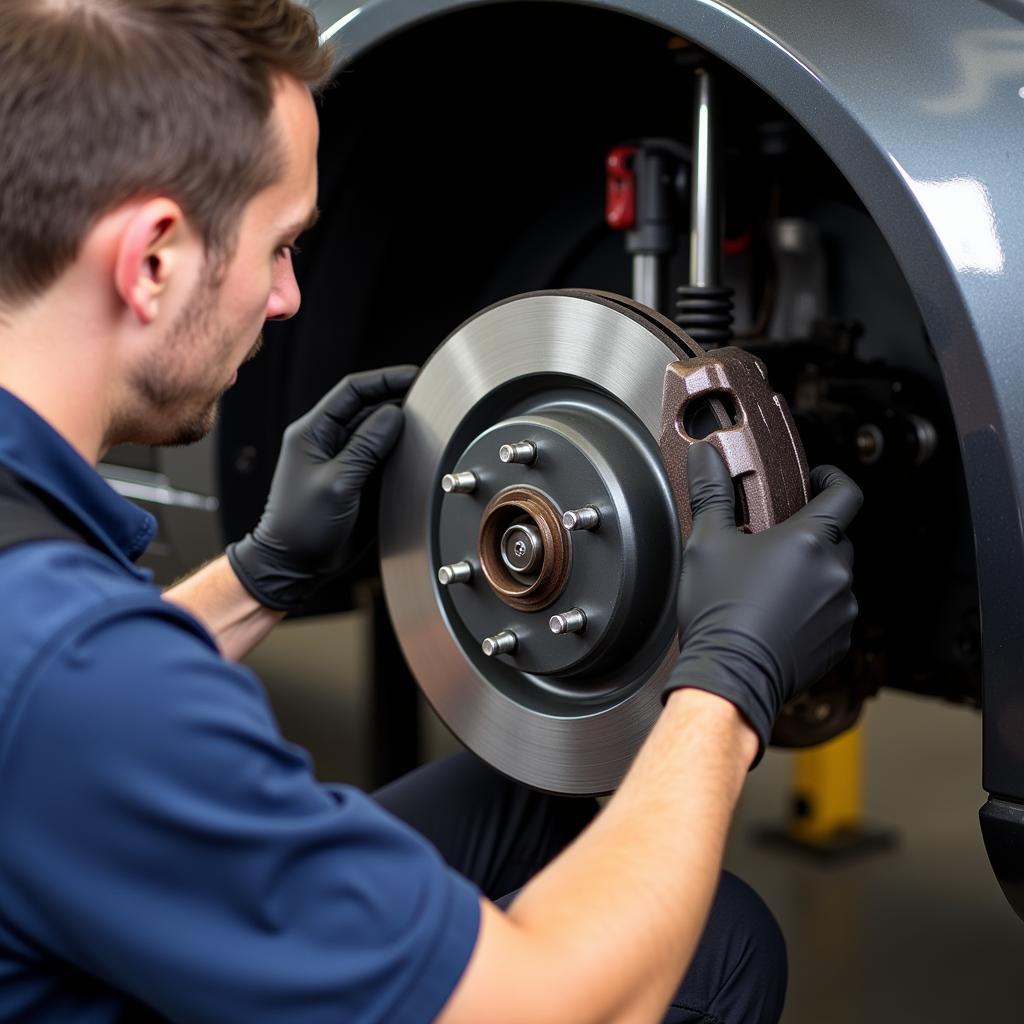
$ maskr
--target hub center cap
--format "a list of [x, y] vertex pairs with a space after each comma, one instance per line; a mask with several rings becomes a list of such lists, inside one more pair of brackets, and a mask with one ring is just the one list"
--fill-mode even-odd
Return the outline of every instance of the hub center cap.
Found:
[[538, 566], [544, 556], [543, 542], [535, 526], [525, 523], [517, 523], [507, 529], [503, 537], [501, 546], [502, 558], [506, 566], [515, 573], [526, 574]]

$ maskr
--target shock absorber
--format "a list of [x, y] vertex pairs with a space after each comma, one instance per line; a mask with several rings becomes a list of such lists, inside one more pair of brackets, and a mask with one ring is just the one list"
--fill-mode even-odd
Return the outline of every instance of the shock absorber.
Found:
[[663, 307], [664, 282], [667, 276], [668, 263], [676, 247], [680, 202], [685, 192], [689, 151], [672, 139], [650, 138], [614, 147], [607, 156], [606, 220], [610, 227], [625, 231], [625, 243], [632, 262], [632, 298], [660, 312]]
[[688, 284], [677, 286], [674, 319], [695, 341], [706, 347], [726, 344], [731, 339], [733, 315], [732, 289], [721, 284], [721, 222], [718, 193], [714, 78], [710, 71], [702, 67], [694, 70], [694, 102], [693, 157], [691, 177], [691, 211], [689, 277]]

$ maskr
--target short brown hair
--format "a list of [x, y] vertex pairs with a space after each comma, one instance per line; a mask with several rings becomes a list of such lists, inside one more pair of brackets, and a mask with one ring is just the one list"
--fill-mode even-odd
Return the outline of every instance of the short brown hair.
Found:
[[0, 301], [13, 305], [41, 294], [74, 262], [85, 236], [98, 219], [129, 199], [161, 195], [177, 200], [211, 253], [226, 254], [233, 246], [240, 214], [251, 197], [277, 180], [283, 168], [279, 141], [270, 131], [275, 75], [289, 75], [317, 90], [328, 78], [333, 64], [330, 50], [320, 46], [315, 18], [307, 8], [290, 0], [0, 0]]

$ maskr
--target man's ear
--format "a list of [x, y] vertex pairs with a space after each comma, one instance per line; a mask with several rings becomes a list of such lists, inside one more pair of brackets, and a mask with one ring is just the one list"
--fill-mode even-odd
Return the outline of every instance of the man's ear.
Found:
[[187, 272], [188, 249], [194, 238], [181, 208], [172, 200], [160, 198], [144, 202], [133, 212], [121, 231], [115, 261], [115, 287], [122, 300], [141, 325], [149, 325], [160, 313], [161, 303], [175, 274]]

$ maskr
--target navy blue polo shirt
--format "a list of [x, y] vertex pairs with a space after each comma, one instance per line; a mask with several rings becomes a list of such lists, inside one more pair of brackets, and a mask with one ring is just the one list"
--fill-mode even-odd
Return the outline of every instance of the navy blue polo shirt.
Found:
[[0, 463], [53, 496], [98, 539], [103, 551], [65, 540], [25, 543], [0, 554], [0, 1020], [106, 1022], [128, 1018], [143, 1005], [164, 1017], [186, 1022], [418, 1022], [432, 1019], [450, 996], [470, 957], [479, 927], [479, 895], [470, 883], [450, 870], [428, 843], [355, 789], [317, 784], [307, 753], [281, 738], [260, 682], [252, 673], [225, 660], [197, 620], [163, 600], [147, 574], [133, 564], [155, 533], [154, 519], [119, 496], [49, 425], [11, 394], [0, 389]]

